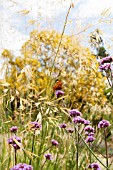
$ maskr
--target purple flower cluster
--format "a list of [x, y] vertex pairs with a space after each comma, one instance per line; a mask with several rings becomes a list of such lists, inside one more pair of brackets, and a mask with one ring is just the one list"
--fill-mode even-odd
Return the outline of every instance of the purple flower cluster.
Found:
[[16, 126], [12, 126], [10, 129], [11, 132], [16, 133], [18, 129], [18, 127]]
[[87, 126], [84, 128], [85, 134], [89, 136], [94, 135], [94, 128], [93, 127], [89, 125], [90, 126]]
[[53, 146], [57, 146], [58, 144], [58, 142], [56, 140], [52, 139], [51, 141]]
[[76, 124], [80, 124], [89, 125], [90, 123], [90, 121], [88, 120], [86, 120], [80, 116], [82, 116], [82, 113], [76, 109], [71, 109], [73, 110], [69, 110], [69, 115], [72, 117], [74, 117], [73, 122]]
[[110, 56], [103, 58], [100, 62], [100, 68], [99, 66], [100, 70], [102, 70], [106, 71], [110, 69], [111, 69], [111, 64], [110, 64], [113, 60], [113, 58]]
[[96, 139], [92, 136], [87, 136], [86, 141], [86, 143], [89, 143], [94, 141]]
[[101, 66], [102, 65], [106, 63], [111, 63], [113, 60], [113, 58], [110, 56], [103, 58], [100, 62]]
[[99, 165], [97, 163], [93, 163], [89, 165], [88, 168], [92, 169], [93, 168], [95, 170], [101, 170]]
[[42, 127], [40, 123], [36, 122], [31, 122], [30, 124], [32, 129], [33, 128], [35, 130], [36, 130]]
[[65, 94], [64, 93], [62, 90], [56, 90], [55, 94], [58, 99], [60, 97]]
[[78, 116], [74, 118], [73, 121], [75, 124], [84, 124], [85, 120], [86, 119], [79, 117], [81, 116]]
[[51, 155], [50, 153], [46, 154], [45, 155], [46, 159], [51, 160], [52, 160]]
[[61, 125], [60, 123], [60, 128], [66, 128], [67, 125], [63, 123]]
[[100, 70], [102, 70], [106, 71], [112, 68], [111, 67], [111, 66], [108, 62], [107, 64], [101, 65], [99, 66]]
[[17, 145], [14, 140], [15, 138], [21, 145], [21, 139], [19, 137], [15, 136], [12, 137], [8, 139], [8, 144], [11, 144], [14, 148], [15, 150], [20, 149], [20, 146]]
[[94, 136], [94, 132], [95, 132], [94, 128], [91, 126], [89, 125], [84, 128], [84, 129], [86, 136], [87, 134], [86, 142], [89, 143], [94, 141], [96, 139], [92, 136]]
[[89, 120], [85, 120], [84, 123], [84, 125], [88, 125], [91, 124]]
[[105, 128], [110, 126], [110, 122], [106, 120], [103, 120], [99, 122], [98, 127], [99, 128]]
[[82, 116], [82, 113], [75, 109], [71, 110], [70, 109], [69, 113], [71, 117]]
[[33, 167], [30, 165], [28, 165], [24, 163], [20, 163], [16, 165], [9, 170], [33, 170]]

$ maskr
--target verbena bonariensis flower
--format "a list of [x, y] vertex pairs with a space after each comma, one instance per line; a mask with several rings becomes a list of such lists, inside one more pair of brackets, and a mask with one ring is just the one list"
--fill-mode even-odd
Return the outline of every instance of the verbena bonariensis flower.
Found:
[[92, 136], [88, 136], [86, 139], [86, 143], [89, 143], [94, 141], [96, 139]]
[[66, 128], [67, 125], [63, 123], [64, 124], [60, 124], [60, 128]]
[[84, 133], [88, 136], [94, 136], [94, 132], [86, 132]]
[[58, 98], [62, 96], [63, 94], [64, 96], [64, 92], [61, 90], [57, 90], [55, 93], [56, 97]]
[[111, 67], [111, 66], [108, 62], [107, 64], [101, 65], [99, 66], [100, 70], [102, 70], [106, 71], [112, 68]]
[[84, 130], [86, 132], [90, 132], [88, 133], [93, 132], [94, 134], [94, 128], [91, 126], [89, 125], [85, 127]]
[[20, 163], [16, 165], [9, 170], [33, 170], [33, 167], [30, 165], [28, 165], [24, 163]]
[[82, 113], [75, 109], [71, 110], [70, 109], [69, 113], [71, 117], [82, 116]]
[[70, 128], [66, 130], [70, 133], [73, 133], [74, 131], [75, 130]]
[[51, 140], [52, 144], [52, 145], [57, 146], [58, 144], [59, 143], [55, 140], [53, 139]]
[[99, 122], [98, 127], [98, 128], [102, 128], [109, 127], [110, 126], [110, 122], [106, 120], [103, 120]]
[[111, 63], [113, 60], [111, 56], [110, 56], [103, 58], [100, 62], [100, 64], [109, 63]]
[[89, 165], [88, 168], [92, 169], [93, 168], [95, 170], [101, 170], [100, 165], [99, 167], [98, 163], [93, 163]]
[[85, 120], [86, 119], [79, 117], [81, 116], [78, 116], [74, 118], [73, 121], [75, 124], [84, 124]]
[[84, 123], [84, 125], [88, 125], [91, 124], [89, 120], [85, 120]]
[[42, 127], [40, 123], [38, 122], [32, 122], [30, 123], [31, 127], [32, 128], [36, 130]]
[[50, 153], [46, 154], [45, 155], [46, 159], [51, 160], [52, 160], [51, 155]]
[[18, 127], [16, 126], [12, 126], [10, 129], [10, 131], [16, 133], [18, 129]]
[[17, 145], [14, 140], [15, 138], [21, 145], [21, 139], [19, 137], [15, 136], [12, 137], [8, 139], [8, 144], [11, 144], [14, 148], [14, 149], [18, 150], [16, 149], [20, 149], [20, 146]]

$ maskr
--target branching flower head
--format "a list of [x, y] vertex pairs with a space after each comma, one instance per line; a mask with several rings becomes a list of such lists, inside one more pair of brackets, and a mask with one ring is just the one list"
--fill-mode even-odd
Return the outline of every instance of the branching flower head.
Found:
[[32, 129], [36, 130], [42, 127], [40, 123], [38, 122], [31, 122], [30, 124]]
[[84, 124], [85, 120], [86, 119], [79, 117], [81, 116], [78, 116], [74, 118], [73, 121], [75, 124]]
[[105, 128], [110, 126], [110, 122], [106, 120], [103, 120], [99, 122], [98, 127], [99, 128]]
[[107, 63], [103, 65], [100, 65], [99, 69], [100, 67], [100, 70], [107, 71], [111, 69], [111, 65], [108, 63]]
[[82, 116], [82, 113], [75, 109], [71, 110], [70, 109], [69, 113], [71, 117]]
[[91, 143], [96, 139], [92, 136], [88, 136], [86, 139], [86, 143]]
[[[21, 139], [19, 137], [15, 136], [8, 139], [8, 144], [11, 144], [14, 148], [14, 149], [18, 150], [16, 149], [20, 149], [20, 146], [14, 141], [16, 140], [18, 142], [21, 144]], [[15, 139], [15, 140], [14, 140], [14, 139]]]
[[96, 170], [101, 170], [99, 165], [97, 163], [93, 163], [89, 165], [88, 168]]
[[20, 163], [16, 165], [9, 170], [33, 170], [33, 167], [30, 165], [28, 165], [24, 163]]
[[88, 134], [91, 136], [91, 133], [93, 136], [94, 132], [94, 128], [91, 126], [89, 125], [84, 128], [85, 134], [89, 135]]

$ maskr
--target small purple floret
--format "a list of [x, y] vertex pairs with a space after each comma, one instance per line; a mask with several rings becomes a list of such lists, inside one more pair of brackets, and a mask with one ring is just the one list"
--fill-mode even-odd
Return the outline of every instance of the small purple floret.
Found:
[[84, 130], [86, 132], [90, 132], [88, 133], [93, 132], [94, 134], [94, 128], [91, 126], [89, 125], [85, 127]]
[[30, 123], [32, 127], [30, 127], [36, 130], [42, 127], [40, 123], [38, 122], [32, 122]]
[[111, 69], [111, 65], [109, 63], [105, 63], [107, 64], [101, 65], [99, 66], [100, 70], [102, 70], [106, 71], [110, 69]]
[[21, 143], [21, 139], [19, 137], [15, 136], [14, 136], [10, 138], [9, 138], [7, 142], [9, 143], [7, 144], [11, 144], [14, 148], [16, 150], [21, 148], [15, 143], [16, 142], [12, 139], [16, 139], [19, 143]]
[[71, 110], [70, 109], [69, 113], [71, 117], [82, 116], [82, 113], [75, 109]]
[[88, 125], [91, 124], [89, 120], [85, 120], [84, 123], [84, 125]]
[[18, 129], [18, 127], [16, 126], [14, 126], [10, 128], [10, 131], [16, 133]]
[[52, 145], [57, 146], [58, 144], [58, 142], [57, 141], [53, 139], [52, 141], [51, 139]]
[[33, 170], [33, 167], [30, 165], [28, 165], [24, 163], [20, 163], [16, 165], [9, 170]]
[[96, 139], [92, 136], [88, 136], [86, 139], [86, 143], [89, 143], [94, 141]]
[[66, 128], [67, 125], [63, 123], [64, 124], [60, 124], [60, 128]]
[[64, 92], [61, 90], [57, 90], [55, 93], [56, 97], [58, 98], [63, 95], [64, 95]]
[[74, 131], [75, 130], [70, 128], [67, 130], [69, 133], [73, 133]]
[[110, 122], [106, 120], [103, 120], [99, 122], [98, 127], [99, 128], [105, 128], [110, 126]]
[[93, 168], [95, 170], [101, 170], [99, 165], [97, 163], [93, 163], [89, 165], [88, 168], [92, 169]]
[[45, 155], [46, 159], [51, 160], [52, 160], [51, 155], [50, 153], [46, 154]]
[[100, 62], [100, 64], [111, 63], [113, 60], [111, 56], [110, 56], [103, 58]]
[[78, 116], [74, 118], [73, 121], [75, 124], [84, 124], [85, 120], [86, 119], [79, 117], [81, 116]]

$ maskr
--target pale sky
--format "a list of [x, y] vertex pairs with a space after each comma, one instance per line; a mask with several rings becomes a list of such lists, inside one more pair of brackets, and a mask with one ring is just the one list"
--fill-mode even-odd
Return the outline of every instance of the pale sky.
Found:
[[[61, 32], [62, 30], [67, 11], [71, 2], [75, 3], [74, 4], [74, 8], [72, 8], [70, 13], [69, 16], [69, 23], [67, 24], [66, 31], [65, 33], [70, 34], [79, 35], [80, 41], [86, 46], [88, 46], [88, 36], [90, 32], [97, 28], [98, 28], [103, 31], [104, 35], [104, 39], [106, 40], [106, 44], [112, 46], [113, 34], [113, 23], [109, 24], [105, 22], [105, 17], [108, 22], [112, 19], [113, 19], [113, 0], [58, 0], [0, 0], [0, 52], [5, 48], [10, 49], [17, 56], [22, 45], [29, 37], [29, 33], [34, 29], [43, 29], [47, 28], [50, 29], [54, 29], [57, 31]], [[78, 34], [77, 33], [82, 31], [85, 27], [89, 29], [84, 33]], [[99, 24], [98, 22], [103, 16], [104, 18], [104, 22], [103, 22]], [[31, 20], [37, 21], [33, 24], [30, 24]], [[108, 50], [111, 52], [113, 51], [112, 47]], [[28, 14], [24, 15], [23, 12], [28, 12]]]

